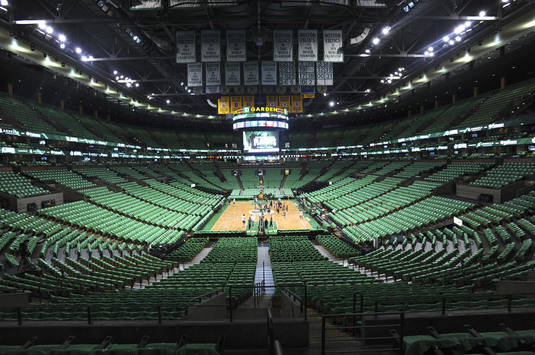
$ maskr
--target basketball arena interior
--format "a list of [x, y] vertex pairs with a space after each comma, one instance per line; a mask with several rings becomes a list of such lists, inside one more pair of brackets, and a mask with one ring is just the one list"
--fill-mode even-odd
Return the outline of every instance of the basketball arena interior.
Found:
[[535, 0], [0, 0], [0, 354], [358, 354], [535, 354]]

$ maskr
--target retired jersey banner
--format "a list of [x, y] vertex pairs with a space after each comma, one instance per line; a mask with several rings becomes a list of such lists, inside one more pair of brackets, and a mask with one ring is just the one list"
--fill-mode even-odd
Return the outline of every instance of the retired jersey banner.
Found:
[[290, 111], [291, 103], [290, 95], [282, 95], [278, 97], [279, 108], [286, 109]]
[[262, 61], [262, 85], [277, 85], [277, 63], [269, 61]]
[[313, 62], [299, 62], [298, 67], [298, 85], [303, 86], [314, 86], [316, 83], [315, 70], [315, 63]]
[[303, 112], [302, 101], [302, 96], [300, 95], [291, 95], [291, 110], [289, 110], [293, 113], [301, 113]]
[[188, 73], [188, 86], [191, 87], [196, 87], [203, 86], [203, 76], [202, 63], [190, 63], [187, 65]]
[[298, 61], [305, 61], [314, 62], [318, 60], [318, 41], [317, 30], [298, 30]]
[[220, 39], [220, 30], [202, 30], [201, 33], [201, 62], [221, 62]]
[[342, 34], [342, 30], [323, 30], [323, 42], [324, 54], [323, 58], [325, 62], [343, 62], [344, 58], [342, 49], [343, 39]]
[[279, 78], [279, 85], [285, 86], [289, 86], [296, 85], [296, 67], [294, 62], [283, 62], [278, 64]]
[[277, 108], [278, 106], [278, 96], [266, 96], [266, 106], [269, 107]]
[[220, 63], [206, 63], [205, 66], [206, 80], [206, 86], [217, 86], [221, 85]]
[[293, 62], [293, 32], [290, 30], [273, 30], [273, 61], [280, 62]]
[[246, 61], [246, 34], [245, 30], [226, 30], [226, 44], [227, 62], [242, 62]]
[[176, 31], [176, 63], [192, 63], [196, 62], [196, 56], [195, 35], [195, 31]]
[[242, 106], [245, 107], [254, 107], [254, 96], [243, 96], [242, 99]]
[[250, 61], [252, 62], [247, 62], [243, 63], [244, 83], [244, 85], [248, 86], [255, 85], [259, 85], [259, 77], [258, 62], [254, 61]]
[[333, 85], [333, 64], [329, 62], [321, 62], [321, 61], [316, 63], [316, 85], [331, 86]]
[[230, 109], [232, 114], [238, 113], [237, 112], [237, 111], [243, 108], [242, 103], [242, 96], [234, 96], [230, 97]]
[[230, 86], [237, 86], [241, 85], [241, 78], [240, 63], [227, 63], [229, 62], [225, 63], [225, 85]]
[[222, 114], [225, 115], [230, 113], [229, 98], [228, 96], [223, 96], [218, 99], [218, 114]]

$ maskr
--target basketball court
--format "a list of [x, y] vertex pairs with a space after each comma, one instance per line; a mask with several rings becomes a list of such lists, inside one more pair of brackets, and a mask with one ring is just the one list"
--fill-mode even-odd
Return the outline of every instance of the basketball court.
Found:
[[[251, 199], [246, 201], [236, 201], [234, 205], [232, 202], [228, 205], [223, 213], [213, 226], [211, 231], [226, 231], [245, 230], [242, 218], [244, 213], [247, 220], [254, 215], [254, 221], [258, 222], [260, 214], [260, 211], [256, 209]], [[288, 210], [285, 218], [281, 210], [278, 214], [275, 209], [268, 214], [264, 212], [265, 218], [270, 219], [271, 216], [276, 223], [279, 230], [313, 229], [307, 220], [308, 216], [306, 214], [301, 218], [297, 207], [293, 201], [282, 200], [283, 208], [287, 206]]]

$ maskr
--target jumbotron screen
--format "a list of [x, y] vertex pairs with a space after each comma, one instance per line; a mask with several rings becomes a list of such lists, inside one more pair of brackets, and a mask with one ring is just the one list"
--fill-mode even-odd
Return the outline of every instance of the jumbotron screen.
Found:
[[279, 133], [276, 131], [243, 131], [243, 141], [244, 151], [247, 153], [274, 153], [279, 152]]

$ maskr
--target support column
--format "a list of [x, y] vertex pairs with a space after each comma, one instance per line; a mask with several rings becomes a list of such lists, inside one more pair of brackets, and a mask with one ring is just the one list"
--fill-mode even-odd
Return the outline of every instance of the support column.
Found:
[[13, 85], [12, 83], [8, 83], [7, 86], [8, 96], [12, 97], [13, 95]]
[[42, 102], [42, 97], [40, 92], [38, 92], [37, 95], [37, 100], [38, 104], [41, 104]]
[[452, 104], [456, 104], [456, 94], [453, 94], [452, 97]]
[[506, 79], [504, 76], [500, 78], [500, 89], [505, 89], [506, 83]]

